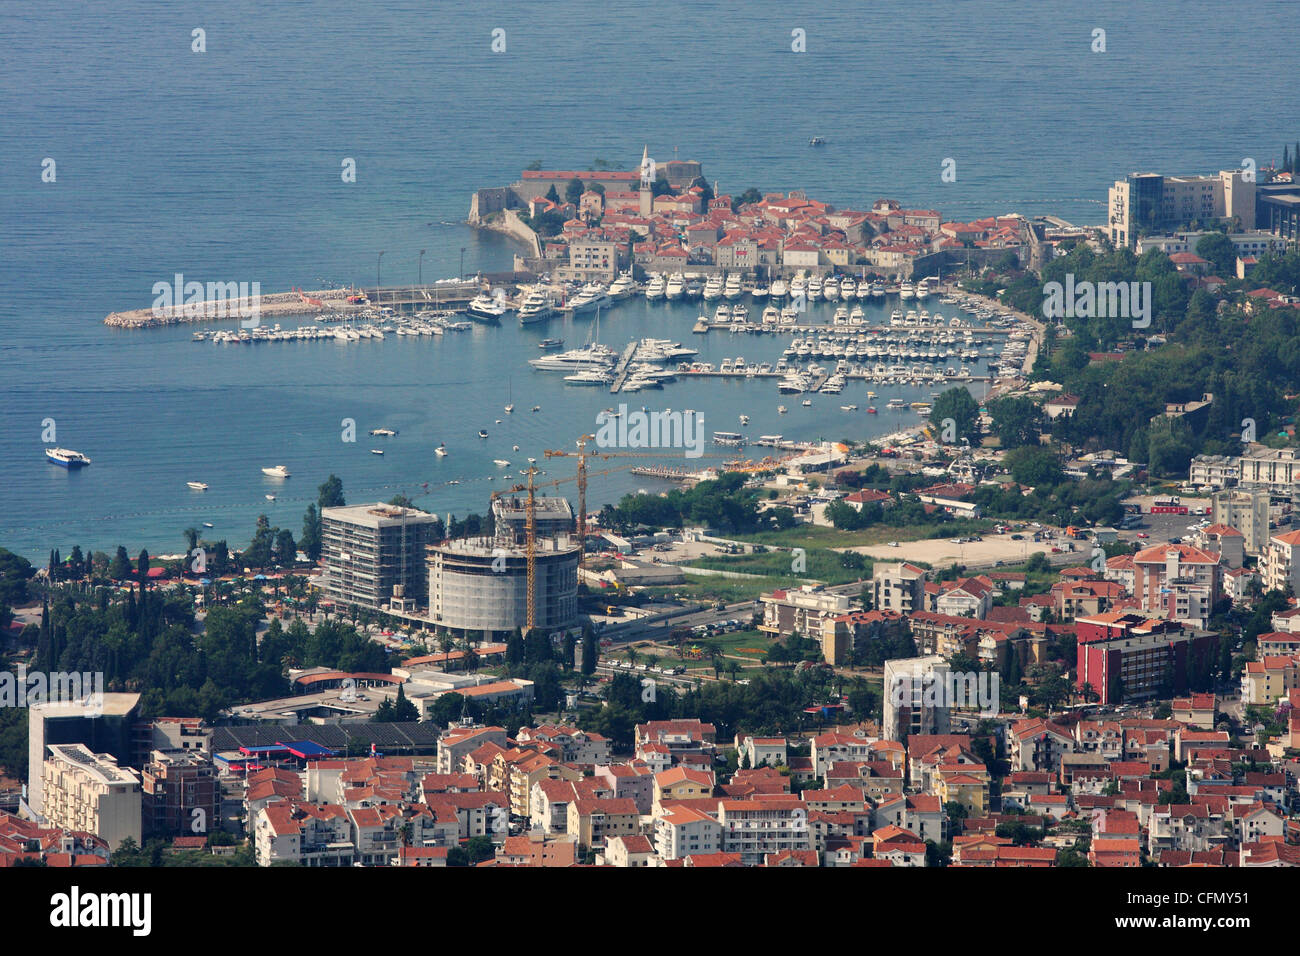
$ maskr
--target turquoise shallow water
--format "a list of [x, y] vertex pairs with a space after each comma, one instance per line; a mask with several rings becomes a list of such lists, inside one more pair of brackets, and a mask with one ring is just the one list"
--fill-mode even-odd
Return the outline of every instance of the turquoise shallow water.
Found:
[[[612, 400], [525, 367], [543, 333], [581, 342], [591, 320], [524, 331], [513, 325], [416, 342], [271, 344], [246, 350], [191, 343], [189, 328], [128, 333], [102, 327], [106, 312], [149, 305], [153, 283], [173, 276], [261, 282], [264, 291], [373, 279], [380, 250], [384, 281], [414, 281], [422, 248], [425, 279], [465, 270], [508, 268], [511, 243], [461, 226], [473, 188], [510, 182], [529, 161], [583, 168], [600, 158], [632, 167], [646, 143], [656, 158], [697, 158], [723, 190], [801, 188], [844, 207], [887, 196], [958, 219], [1016, 210], [1098, 222], [1108, 182], [1134, 168], [1192, 173], [1276, 158], [1296, 129], [1294, 100], [1269, 68], [1289, 62], [1282, 1], [1222, 6], [1193, 0], [1168, 17], [1166, 3], [874, 3], [870, 5], [663, 3], [647, 9], [591, 3], [441, 5], [235, 2], [161, 7], [141, 2], [0, 10], [0, 384], [0, 544], [36, 558], [56, 546], [180, 548], [182, 527], [209, 520], [235, 543], [246, 539], [259, 512], [297, 531], [303, 506], [329, 471], [339, 473], [352, 500], [415, 493], [439, 513], [483, 510], [498, 456], [514, 461], [571, 443]], [[708, 429], [734, 429], [739, 412], [754, 416], [749, 430], [805, 438], [863, 437], [899, 423], [877, 418], [839, 412], [839, 403], [867, 404], [857, 386], [778, 419], [771, 382], [690, 382], [639, 395], [636, 402], [702, 410]], [[619, 347], [638, 334], [687, 339], [695, 307], [648, 306], [638, 300], [605, 317], [601, 339]], [[784, 342], [709, 335], [702, 359], [774, 360]], [[94, 465], [71, 475], [44, 462], [40, 431], [53, 417], [60, 443], [91, 455]], [[619, 473], [592, 482], [593, 504], [652, 483]], [[270, 504], [260, 466], [283, 462], [294, 472]], [[364, 431], [380, 424], [401, 429], [379, 458]], [[339, 442], [340, 419], [354, 417], [362, 434], [354, 446]], [[1089, 52], [1092, 29], [1107, 29], [1107, 53]], [[807, 53], [790, 53], [791, 30], [806, 30]], [[356, 159], [357, 182], [340, 182], [340, 162]], [[940, 183], [940, 163], [955, 158], [957, 182]], [[496, 426], [507, 391], [521, 411]], [[39, 180], [46, 156], [58, 163], [55, 184]], [[490, 52], [492, 29], [506, 30], [506, 52]], [[190, 52], [193, 29], [206, 30], [206, 53]], [[194, 478], [211, 484], [202, 496], [184, 488]], [[826, 136], [826, 148], [808, 150], [811, 134]]]

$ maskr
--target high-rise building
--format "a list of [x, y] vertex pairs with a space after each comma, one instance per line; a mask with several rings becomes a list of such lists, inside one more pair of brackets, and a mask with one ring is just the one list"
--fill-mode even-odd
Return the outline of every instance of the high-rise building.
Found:
[[1238, 489], [1216, 492], [1212, 498], [1213, 524], [1233, 527], [1243, 535], [1243, 551], [1250, 555], [1260, 555], [1266, 548], [1269, 535], [1269, 493], [1265, 490]]
[[54, 702], [31, 705], [28, 710], [29, 761], [27, 805], [37, 814], [44, 815], [43, 787], [43, 765], [50, 745], [80, 744], [93, 753], [111, 755], [120, 765], [129, 766], [134, 762], [133, 731], [138, 718], [139, 694], [105, 693], [101, 702]]
[[1206, 223], [1217, 220], [1231, 220], [1243, 230], [1250, 231], [1255, 228], [1255, 181], [1246, 178], [1245, 170], [1223, 170], [1212, 176], [1165, 176], [1153, 173], [1134, 173], [1114, 183], [1108, 194], [1109, 219], [1107, 232], [1115, 246], [1134, 247], [1139, 235], [1195, 222]]
[[[450, 541], [428, 547], [429, 621], [435, 625], [459, 631], [507, 632], [527, 626], [528, 585], [526, 550], [521, 546], [503, 546], [496, 538], [469, 538]], [[534, 627], [551, 630], [569, 627], [576, 622], [577, 575], [579, 548], [566, 534], [550, 538], [536, 537], [535, 559]]]
[[220, 822], [220, 786], [210, 755], [190, 750], [154, 750], [141, 773], [143, 828], [146, 836], [166, 836], [206, 834]]
[[140, 778], [134, 770], [120, 767], [112, 754], [97, 754], [78, 744], [55, 744], [47, 747], [48, 755], [41, 765], [43, 800], [42, 816], [53, 826], [92, 833], [109, 843], [110, 850], [114, 850], [126, 839], [131, 837], [138, 845], [142, 837], [142, 799]]
[[436, 516], [416, 509], [383, 504], [322, 509], [322, 589], [337, 602], [370, 608], [410, 611], [423, 602], [425, 583], [425, 551]]
[[921, 657], [886, 660], [884, 667], [883, 693], [884, 697], [882, 735], [884, 739], [904, 743], [910, 734], [939, 734], [948, 732], [950, 701], [945, 689], [953, 685], [950, 679], [951, 669], [948, 660], [939, 654]]

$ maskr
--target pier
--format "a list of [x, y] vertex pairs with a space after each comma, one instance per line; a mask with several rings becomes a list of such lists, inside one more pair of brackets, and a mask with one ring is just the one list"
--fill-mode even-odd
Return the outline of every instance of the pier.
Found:
[[277, 317], [331, 312], [346, 315], [377, 308], [390, 308], [396, 311], [427, 308], [460, 310], [483, 291], [478, 279], [419, 285], [309, 291], [294, 290], [258, 296], [254, 299], [232, 299], [178, 304], [155, 310], [151, 307], [110, 313], [104, 320], [105, 325], [122, 328], [144, 328], [196, 322], [207, 322], [239, 319], [248, 323], [254, 315], [258, 322]]
[[639, 342], [633, 341], [626, 346], [615, 367], [615, 377], [610, 389], [611, 394], [616, 394], [622, 390], [628, 376], [628, 371], [631, 361], [637, 350]]

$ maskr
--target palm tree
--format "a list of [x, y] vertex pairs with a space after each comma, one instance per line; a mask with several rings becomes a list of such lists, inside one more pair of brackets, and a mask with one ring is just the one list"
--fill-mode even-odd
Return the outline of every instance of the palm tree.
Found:
[[629, 664], [635, 668], [639, 656], [637, 652], [630, 644], [625, 651], [625, 655]]
[[193, 527], [187, 527], [183, 532], [187, 542], [187, 555], [192, 555], [194, 551], [197, 547], [200, 533], [198, 529]]

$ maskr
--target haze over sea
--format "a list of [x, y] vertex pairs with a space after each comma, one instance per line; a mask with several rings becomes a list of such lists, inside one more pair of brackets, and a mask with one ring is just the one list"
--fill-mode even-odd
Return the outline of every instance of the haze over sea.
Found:
[[[466, 272], [509, 269], [514, 244], [462, 226], [473, 188], [509, 183], [535, 158], [550, 168], [586, 168], [599, 158], [633, 169], [646, 143], [655, 159], [698, 159], [723, 192], [798, 188], [840, 206], [860, 208], [882, 195], [956, 219], [1016, 211], [1100, 223], [1108, 184], [1133, 169], [1195, 174], [1275, 159], [1296, 134], [1292, 3], [1133, 2], [732, 3], [254, 3], [126, 3], [5, 5], [0, 21], [0, 546], [40, 559], [54, 546], [178, 552], [189, 524], [243, 546], [259, 513], [298, 534], [303, 509], [330, 471], [340, 475], [351, 503], [407, 494], [438, 513], [484, 511], [499, 456], [520, 465], [546, 448], [568, 448], [616, 398], [527, 368], [541, 334], [582, 344], [590, 319], [522, 330], [514, 322], [434, 339], [270, 344], [243, 349], [190, 341], [195, 326], [130, 332], [103, 327], [107, 312], [148, 306], [158, 280], [259, 281], [264, 292], [373, 280], [380, 250], [384, 282], [414, 282], [421, 248], [425, 280]], [[754, 416], [749, 431], [803, 439], [871, 437], [916, 420], [914, 415], [877, 417], [840, 412], [840, 401], [866, 405], [862, 383], [778, 418], [772, 382], [682, 382], [627, 402], [702, 411], [707, 429], [735, 429], [740, 411]], [[603, 318], [600, 339], [618, 348], [639, 334], [681, 339], [714, 363], [726, 355], [773, 361], [788, 339], [689, 335], [696, 306], [652, 307], [637, 299]], [[44, 461], [41, 421], [55, 419], [58, 444], [89, 454], [94, 464], [71, 474]], [[592, 479], [591, 506], [654, 483], [622, 472]], [[364, 432], [382, 425], [401, 430], [381, 447]], [[286, 463], [294, 477], [274, 483], [259, 468]], [[341, 418], [357, 420], [358, 442], [340, 442]], [[957, 182], [940, 183], [940, 162], [956, 159]], [[791, 53], [793, 29], [807, 31], [807, 53]], [[356, 183], [340, 181], [343, 158], [356, 159]], [[550, 479], [573, 474], [567, 463], [542, 463]], [[41, 182], [43, 158], [57, 161], [57, 182]], [[492, 29], [506, 30], [506, 52], [490, 52]], [[206, 53], [190, 52], [193, 29], [206, 30]], [[1090, 51], [1095, 27], [1106, 29], [1107, 52]], [[208, 493], [189, 492], [186, 480], [209, 482]], [[520, 409], [503, 416], [508, 394]]]

